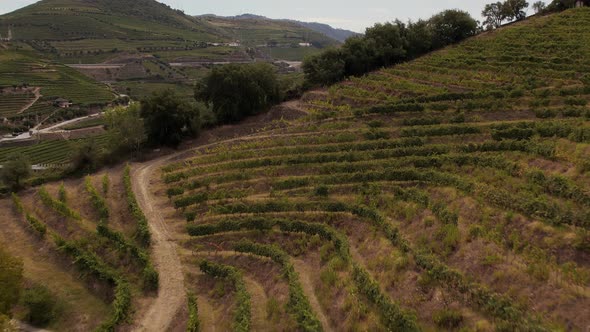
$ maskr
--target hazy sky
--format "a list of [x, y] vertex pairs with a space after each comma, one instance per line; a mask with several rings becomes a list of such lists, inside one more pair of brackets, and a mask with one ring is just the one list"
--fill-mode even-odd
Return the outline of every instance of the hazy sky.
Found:
[[[182, 9], [188, 14], [194, 15], [210, 13], [227, 16], [248, 13], [252, 13], [273, 18], [287, 18], [305, 21], [315, 21], [360, 32], [363, 32], [365, 28], [379, 22], [391, 21], [397, 18], [404, 20], [422, 18], [427, 18], [433, 14], [444, 9], [458, 8], [469, 11], [479, 21], [481, 11], [486, 3], [493, 2], [492, 0], [413, 0], [409, 1], [395, 0], [304, 0], [290, 1], [264, 0], [216, 0], [212, 1], [178, 0], [159, 0], [175, 8]], [[0, 14], [12, 11], [23, 6], [36, 2], [36, 0], [0, 0]]]

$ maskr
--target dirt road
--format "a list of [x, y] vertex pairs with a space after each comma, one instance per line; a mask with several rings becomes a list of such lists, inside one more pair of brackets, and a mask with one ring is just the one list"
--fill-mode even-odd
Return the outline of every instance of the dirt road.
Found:
[[[192, 153], [196, 147], [201, 149], [213, 147], [220, 144], [236, 142], [243, 140], [259, 139], [273, 136], [261, 133], [223, 139], [209, 144], [198, 144], [187, 149], [142, 164], [138, 164], [133, 168], [131, 176], [133, 188], [140, 206], [147, 218], [152, 234], [152, 257], [160, 277], [160, 285], [157, 297], [149, 308], [137, 319], [135, 331], [161, 332], [170, 327], [173, 319], [180, 308], [186, 304], [186, 297], [182, 265], [180, 260], [176, 243], [172, 233], [157, 206], [157, 202], [150, 188], [151, 181], [157, 176], [156, 171], [170, 161]], [[271, 111], [253, 118], [247, 126], [252, 133], [254, 128], [262, 128], [278, 114], [289, 114], [278, 108], [276, 112]], [[229, 135], [239, 131], [243, 125], [226, 126], [210, 131], [221, 135]], [[301, 115], [299, 110], [289, 108], [289, 112], [296, 113], [290, 118], [295, 118]], [[201, 300], [198, 306], [204, 305]], [[202, 135], [204, 139], [207, 135]]]
[[26, 105], [21, 108], [17, 113], [18, 114], [20, 114], [24, 112], [34, 105], [42, 96], [40, 93], [40, 89], [41, 90], [38, 86], [37, 88], [35, 88], [33, 92], [35, 96], [35, 98], [30, 102]]
[[160, 285], [157, 297], [142, 319], [136, 331], [152, 331], [157, 332], [166, 331], [177, 312], [186, 302], [186, 298], [182, 266], [177, 253], [176, 245], [167, 225], [156, 205], [155, 199], [149, 188], [150, 182], [153, 177], [153, 172], [172, 156], [168, 156], [152, 163], [139, 166], [132, 172], [133, 188], [140, 206], [147, 217], [152, 235], [152, 254], [160, 279]]

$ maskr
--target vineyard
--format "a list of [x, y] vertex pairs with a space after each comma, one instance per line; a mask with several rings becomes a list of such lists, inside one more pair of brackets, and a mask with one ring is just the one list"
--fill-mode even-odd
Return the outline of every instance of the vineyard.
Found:
[[[113, 100], [114, 96], [106, 86], [91, 80], [75, 70], [54, 62], [40, 58], [38, 54], [31, 50], [3, 50], [0, 54], [0, 86], [7, 87], [26, 85], [32, 87], [41, 87], [41, 93], [45, 99], [53, 101], [57, 98], [63, 98], [71, 101], [75, 104], [82, 105], [96, 105], [105, 104]], [[0, 107], [4, 107], [5, 98], [1, 98]], [[21, 45], [21, 49], [27, 47]]]
[[[12, 198], [16, 230], [13, 226], [6, 230], [5, 236], [18, 236], [21, 242], [34, 243], [36, 247], [43, 248], [43, 255], [49, 256], [52, 267], [72, 276], [77, 287], [86, 285], [87, 290], [74, 294], [64, 285], [52, 285], [56, 296], [75, 301], [68, 303], [67, 314], [53, 323], [56, 330], [101, 331], [112, 331], [131, 324], [134, 310], [158, 289], [159, 276], [152, 264], [149, 253], [150, 239], [142, 212], [137, 207], [134, 194], [130, 186], [129, 169], [119, 172], [110, 172], [67, 183], [48, 185], [20, 197], [14, 193]], [[73, 306], [99, 301], [95, 308]], [[44, 282], [44, 284], [66, 282], [60, 279]], [[35, 266], [26, 266], [25, 270], [42, 268]], [[34, 279], [42, 277], [33, 275], [26, 277]]]
[[176, 232], [189, 295], [183, 320], [190, 331], [213, 326], [217, 330], [386, 331], [453, 330], [494, 331], [531, 331], [584, 330], [590, 323], [590, 86], [590, 9], [575, 9], [551, 16], [536, 18], [477, 37], [409, 63], [382, 70], [303, 96], [308, 115], [279, 130], [273, 129], [198, 149], [161, 167], [154, 189], [162, 215]]
[[91, 138], [75, 140], [58, 140], [44, 141], [30, 146], [18, 147], [4, 147], [0, 148], [0, 162], [5, 161], [8, 156], [15, 153], [23, 153], [33, 165], [38, 164], [67, 164], [71, 162], [75, 145], [85, 140], [94, 140], [100, 148], [106, 146], [108, 137], [105, 133]]

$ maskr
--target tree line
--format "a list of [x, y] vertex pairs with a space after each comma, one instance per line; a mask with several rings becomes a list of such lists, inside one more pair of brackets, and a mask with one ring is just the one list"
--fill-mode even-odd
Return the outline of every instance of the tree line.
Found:
[[349, 76], [358, 76], [379, 68], [393, 65], [414, 59], [429, 52], [461, 41], [477, 33], [479, 24], [467, 12], [459, 10], [447, 10], [433, 16], [427, 20], [410, 21], [407, 23], [397, 20], [391, 23], [379, 24], [367, 29], [364, 35], [348, 38], [342, 47], [328, 49], [320, 54], [309, 57], [302, 63], [307, 85], [318, 85], [329, 85], [340, 81]]

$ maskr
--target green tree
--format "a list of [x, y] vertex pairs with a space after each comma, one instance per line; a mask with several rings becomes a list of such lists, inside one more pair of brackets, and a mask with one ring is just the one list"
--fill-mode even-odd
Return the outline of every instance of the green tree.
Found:
[[472, 18], [467, 12], [459, 10], [447, 10], [433, 16], [430, 20], [430, 24], [433, 35], [433, 43], [434, 48], [439, 48], [459, 42], [473, 35], [477, 32], [477, 21]]
[[23, 281], [23, 264], [21, 260], [13, 257], [1, 246], [0, 247], [0, 315], [8, 315], [13, 306], [18, 302], [21, 293]]
[[546, 8], [547, 7], [544, 1], [538, 1], [534, 3], [533, 3], [532, 7], [535, 12], [536, 13], [538, 14], [544, 12], [544, 11]]
[[383, 66], [387, 66], [395, 64], [405, 60], [406, 56], [406, 52], [404, 42], [401, 31], [402, 26], [405, 28], [401, 22], [398, 21], [394, 23], [378, 24], [370, 28], [366, 29], [365, 36], [370, 49], [373, 48], [369, 53], [374, 53], [373, 67], [375, 68]]
[[115, 153], [132, 151], [138, 153], [143, 145], [146, 141], [147, 137], [143, 119], [141, 117], [140, 105], [136, 103], [127, 108], [121, 107], [117, 107], [110, 110], [105, 113], [105, 119], [107, 126], [107, 132], [110, 151]]
[[406, 52], [409, 59], [413, 59], [426, 53], [432, 50], [433, 35], [432, 31], [429, 26], [429, 22], [424, 20], [420, 20], [416, 22], [409, 22], [405, 31], [404, 37], [406, 41], [407, 48]]
[[280, 85], [274, 66], [264, 63], [243, 65], [233, 64], [214, 68], [195, 88], [195, 98], [211, 106], [219, 122], [224, 123], [236, 122], [248, 116], [257, 114], [267, 110], [273, 105], [281, 101]]
[[153, 93], [152, 96], [146, 99], [141, 102], [141, 113], [147, 132], [148, 141], [153, 144], [160, 144], [173, 147], [177, 147], [185, 136], [197, 137], [200, 132], [200, 110], [197, 105], [186, 100], [171, 89]]
[[0, 173], [3, 183], [7, 186], [14, 190], [21, 189], [22, 185], [22, 181], [29, 177], [31, 174], [31, 164], [28, 159], [24, 154], [20, 153], [15, 153], [8, 156], [6, 161], [3, 166]]
[[92, 172], [100, 167], [102, 163], [104, 155], [104, 150], [94, 139], [90, 138], [91, 139], [86, 139], [79, 142], [73, 143], [72, 148], [71, 158], [72, 162], [72, 171]]
[[345, 78], [345, 64], [341, 50], [332, 48], [319, 54], [308, 57], [305, 59], [302, 66], [304, 71], [307, 83], [313, 85], [324, 85], [333, 84]]
[[482, 16], [485, 17], [485, 21], [483, 22], [487, 29], [491, 29], [498, 28], [502, 25], [502, 23], [506, 18], [506, 16], [503, 4], [500, 1], [495, 3], [487, 4], [482, 12]]
[[503, 10], [507, 19], [512, 21], [513, 20], [517, 21], [522, 20], [526, 18], [526, 14], [525, 9], [528, 8], [529, 4], [526, 0], [506, 0], [503, 4]]

